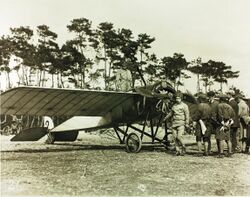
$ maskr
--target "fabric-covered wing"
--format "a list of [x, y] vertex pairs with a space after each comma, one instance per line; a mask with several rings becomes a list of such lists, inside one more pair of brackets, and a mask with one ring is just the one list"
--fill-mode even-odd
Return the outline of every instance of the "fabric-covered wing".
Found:
[[108, 91], [75, 90], [69, 89], [40, 88], [37, 87], [17, 87], [19, 88], [14, 88], [2, 93], [0, 96], [1, 102], [1, 114], [23, 115], [52, 116], [102, 116], [114, 108], [118, 106], [122, 103], [131, 100], [133, 103], [134, 97], [140, 97], [140, 95], [133, 93], [114, 92]]

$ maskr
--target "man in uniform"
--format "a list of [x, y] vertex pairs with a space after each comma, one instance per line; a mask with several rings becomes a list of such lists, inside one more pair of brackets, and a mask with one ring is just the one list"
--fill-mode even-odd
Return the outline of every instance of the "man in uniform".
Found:
[[184, 154], [186, 150], [183, 138], [183, 135], [185, 131], [185, 127], [188, 127], [189, 123], [189, 110], [187, 105], [183, 102], [182, 101], [182, 94], [179, 92], [178, 91], [175, 95], [175, 103], [172, 108], [170, 112], [165, 118], [164, 120], [166, 120], [171, 117], [172, 119], [172, 124], [170, 129], [171, 129], [176, 150], [176, 155], [184, 155]]
[[241, 152], [247, 152], [246, 146], [247, 140], [247, 126], [246, 121], [244, 121], [245, 118], [249, 116], [249, 107], [243, 99], [242, 95], [238, 94], [236, 97], [236, 100], [238, 104], [239, 108], [238, 114], [240, 121], [240, 130]]
[[238, 150], [239, 148], [239, 136], [238, 138], [239, 133], [239, 129], [240, 125], [239, 122], [239, 118], [238, 114], [239, 108], [238, 104], [234, 98], [235, 96], [235, 91], [233, 90], [229, 90], [227, 94], [229, 96], [229, 100], [228, 102], [229, 104], [233, 109], [235, 113], [235, 118], [233, 120], [234, 122], [232, 126], [231, 127], [231, 131], [230, 129], [231, 135], [232, 147], [232, 151], [235, 152], [237, 148]]
[[225, 140], [227, 144], [228, 148], [228, 156], [231, 157], [232, 153], [232, 146], [230, 136], [230, 128], [233, 122], [233, 120], [235, 117], [235, 113], [233, 109], [227, 102], [228, 98], [227, 95], [222, 94], [218, 97], [220, 98], [220, 103], [218, 104], [217, 111], [217, 120], [221, 125], [221, 127], [220, 128], [216, 130], [216, 140], [218, 140], [219, 144], [219, 158], [223, 158], [224, 157], [223, 152], [224, 150], [223, 145], [223, 141]]
[[201, 152], [201, 143], [203, 139], [204, 145], [204, 156], [208, 156], [209, 152], [211, 152], [211, 132], [212, 128], [211, 121], [211, 115], [212, 113], [210, 105], [207, 102], [207, 98], [205, 94], [200, 94], [198, 97], [199, 102], [197, 110], [193, 117], [194, 122], [195, 120], [196, 125], [196, 129], [195, 133], [196, 137], [196, 141], [198, 146], [198, 151]]
[[[217, 108], [219, 103], [218, 100], [215, 99], [215, 92], [211, 91], [210, 90], [207, 94], [209, 100], [209, 104], [211, 108], [211, 123], [212, 129], [211, 134], [215, 134], [217, 129], [218, 129], [220, 125], [218, 124], [217, 119]], [[219, 142], [220, 141], [216, 140], [218, 152], [219, 154], [220, 150]], [[211, 147], [208, 148], [211, 150]]]

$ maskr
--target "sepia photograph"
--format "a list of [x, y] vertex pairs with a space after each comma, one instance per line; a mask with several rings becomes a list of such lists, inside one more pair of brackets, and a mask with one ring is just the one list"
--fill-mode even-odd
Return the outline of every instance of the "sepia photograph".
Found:
[[33, 196], [39, 197], [118, 196], [250, 196], [250, 22], [250, 0], [70, 0], [0, 0], [0, 167], [0, 197]]

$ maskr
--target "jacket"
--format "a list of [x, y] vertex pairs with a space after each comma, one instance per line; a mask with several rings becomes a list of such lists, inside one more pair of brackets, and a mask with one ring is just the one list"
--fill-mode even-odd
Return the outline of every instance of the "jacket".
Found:
[[188, 106], [184, 103], [182, 102], [178, 104], [177, 103], [173, 105], [171, 113], [172, 119], [172, 127], [185, 126], [183, 125], [189, 124], [189, 111]]

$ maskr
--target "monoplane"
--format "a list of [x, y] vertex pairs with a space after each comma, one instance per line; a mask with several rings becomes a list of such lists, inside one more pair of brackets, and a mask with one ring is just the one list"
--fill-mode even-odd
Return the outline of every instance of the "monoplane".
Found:
[[[47, 142], [51, 144], [58, 141], [76, 141], [79, 131], [92, 131], [107, 128], [113, 128], [121, 144], [125, 144], [128, 152], [139, 152], [141, 148], [144, 136], [150, 137], [152, 144], [157, 143], [167, 143], [166, 137], [168, 134], [166, 125], [166, 134], [164, 139], [158, 139], [157, 134], [161, 125], [164, 115], [172, 101], [172, 97], [175, 92], [174, 88], [170, 84], [160, 82], [153, 85], [136, 88], [134, 92], [101, 91], [93, 90], [71, 89], [42, 88], [40, 87], [17, 87], [6, 91], [0, 94], [1, 104], [1, 114], [10, 115], [24, 115], [54, 117], [63, 117], [65, 121], [57, 125], [52, 129], [46, 121], [45, 126], [25, 129], [13, 137], [10, 141], [35, 141], [48, 134]], [[185, 100], [189, 103], [195, 103], [195, 100], [188, 94], [186, 94]], [[138, 123], [142, 126], [138, 127]]]

